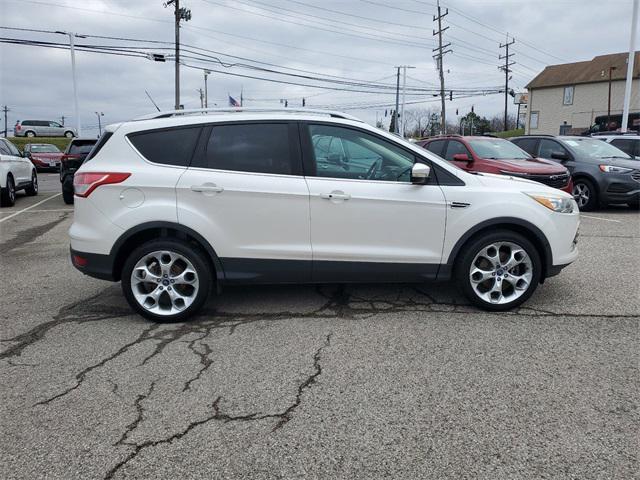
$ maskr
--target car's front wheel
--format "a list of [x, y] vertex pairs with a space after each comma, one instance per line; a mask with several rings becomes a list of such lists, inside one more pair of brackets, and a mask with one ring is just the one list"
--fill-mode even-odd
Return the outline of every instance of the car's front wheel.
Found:
[[66, 131], [64, 135], [67, 138], [72, 138], [74, 137], [74, 133], [71, 131]]
[[590, 211], [595, 209], [598, 202], [596, 189], [592, 182], [586, 179], [578, 179], [574, 181], [573, 194], [574, 198], [577, 203], [580, 210], [583, 211]]
[[125, 296], [130, 305], [143, 316], [154, 321], [165, 322], [179, 321], [189, 318], [202, 308], [206, 301], [210, 290], [212, 279], [211, 271], [205, 256], [200, 250], [185, 242], [167, 239], [150, 241], [135, 249], [126, 260], [122, 272], [122, 288]]
[[36, 136], [36, 133], [32, 131], [27, 131], [25, 134], [26, 137], [30, 137], [31, 138]]
[[36, 196], [38, 193], [38, 180], [37, 176], [36, 171], [33, 171], [32, 174], [31, 183], [25, 189], [25, 193], [29, 196]]
[[515, 232], [504, 230], [480, 236], [463, 246], [462, 255], [456, 265], [456, 278], [460, 286], [471, 302], [487, 310], [501, 311], [513, 308], [523, 303], [533, 294], [540, 280], [542, 266], [539, 254], [534, 245], [523, 236]]

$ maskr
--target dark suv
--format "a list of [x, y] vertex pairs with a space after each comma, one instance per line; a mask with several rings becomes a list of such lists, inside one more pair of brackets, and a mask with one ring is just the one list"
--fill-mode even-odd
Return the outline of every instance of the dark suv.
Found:
[[74, 138], [70, 142], [61, 159], [60, 168], [60, 181], [62, 184], [62, 189], [63, 199], [66, 204], [74, 204], [74, 193], [73, 180], [75, 172], [81, 165], [96, 143], [98, 139]]
[[524, 178], [542, 183], [555, 188], [571, 193], [573, 188], [570, 174], [566, 168], [552, 161], [534, 158], [526, 152], [504, 139], [485, 136], [472, 136], [446, 135], [416, 142], [417, 144], [447, 160], [466, 171], [489, 173]]
[[530, 135], [512, 138], [511, 141], [530, 154], [543, 158], [555, 160], [568, 168], [572, 175], [574, 184], [573, 195], [581, 210], [588, 211], [598, 207], [616, 203], [625, 203], [634, 208], [638, 208], [640, 203], [640, 162], [607, 142], [592, 137], [570, 136]]

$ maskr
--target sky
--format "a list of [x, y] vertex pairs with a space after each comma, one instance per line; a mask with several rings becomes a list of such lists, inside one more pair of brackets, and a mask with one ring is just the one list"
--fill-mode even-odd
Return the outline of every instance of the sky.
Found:
[[[182, 24], [181, 39], [185, 65], [181, 67], [181, 102], [185, 108], [199, 108], [204, 68], [212, 69], [208, 82], [209, 106], [228, 107], [228, 96], [243, 97], [245, 106], [278, 107], [285, 98], [290, 107], [300, 107], [304, 97], [307, 107], [343, 110], [373, 124], [379, 117], [388, 125], [389, 113], [395, 100], [396, 65], [408, 65], [406, 87], [424, 91], [408, 91], [407, 108], [439, 108], [439, 98], [428, 90], [440, 87], [438, 73], [432, 55], [438, 38], [433, 35], [436, 0], [181, 0], [181, 5], [191, 11], [191, 20]], [[453, 121], [471, 110], [488, 118], [504, 111], [504, 96], [498, 93], [469, 97], [467, 91], [504, 89], [505, 74], [498, 69], [501, 44], [516, 39], [509, 52], [514, 54], [510, 85], [518, 93], [547, 65], [589, 60], [596, 55], [628, 51], [632, 0], [443, 0], [443, 41], [452, 45], [444, 58], [447, 117]], [[120, 53], [143, 52], [132, 57], [77, 51], [76, 59], [80, 117], [85, 136], [97, 135], [98, 111], [103, 125], [125, 120], [156, 111], [144, 90], [148, 92], [163, 111], [174, 108], [174, 62], [154, 62], [143, 56], [148, 53], [173, 54], [174, 28], [172, 7], [163, 8], [163, 0], [0, 0], [0, 27], [69, 32], [95, 37], [77, 38], [75, 43], [119, 47]], [[75, 125], [70, 55], [69, 50], [0, 43], [0, 104], [9, 106], [9, 129], [20, 119], [59, 120], [64, 114], [67, 125]], [[68, 44], [68, 35], [3, 29], [0, 37]], [[233, 75], [268, 78], [302, 85], [285, 84]], [[126, 38], [131, 40], [113, 40], [94, 36]], [[509, 97], [510, 114], [517, 111]], [[375, 94], [339, 90], [369, 90]], [[454, 101], [448, 100], [448, 91], [453, 89]], [[338, 90], [312, 88], [314, 84]], [[368, 86], [343, 85], [355, 82]]]

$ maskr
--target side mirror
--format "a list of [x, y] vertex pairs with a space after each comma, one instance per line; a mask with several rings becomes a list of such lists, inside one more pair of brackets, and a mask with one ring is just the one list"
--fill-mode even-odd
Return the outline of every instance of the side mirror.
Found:
[[327, 161], [332, 164], [337, 165], [341, 165], [345, 163], [341, 155], [339, 154], [329, 154], [327, 157]]
[[558, 151], [551, 153], [551, 157], [552, 159], [561, 160], [569, 160], [569, 156], [564, 152]]
[[453, 155], [453, 161], [471, 162], [473, 160], [465, 153], [459, 153]]
[[411, 170], [411, 183], [418, 184], [422, 185], [428, 183], [429, 178], [430, 174], [430, 167], [422, 163], [415, 163]]
[[31, 158], [31, 156], [30, 152], [22, 152], [22, 157], [27, 158]]

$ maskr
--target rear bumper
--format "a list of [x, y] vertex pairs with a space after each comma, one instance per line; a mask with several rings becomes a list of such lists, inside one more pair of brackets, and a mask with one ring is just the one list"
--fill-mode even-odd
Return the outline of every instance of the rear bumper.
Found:
[[113, 274], [113, 258], [109, 255], [105, 255], [93, 253], [81, 252], [75, 250], [70, 247], [70, 253], [71, 261], [74, 267], [84, 274], [101, 280], [116, 281]]

